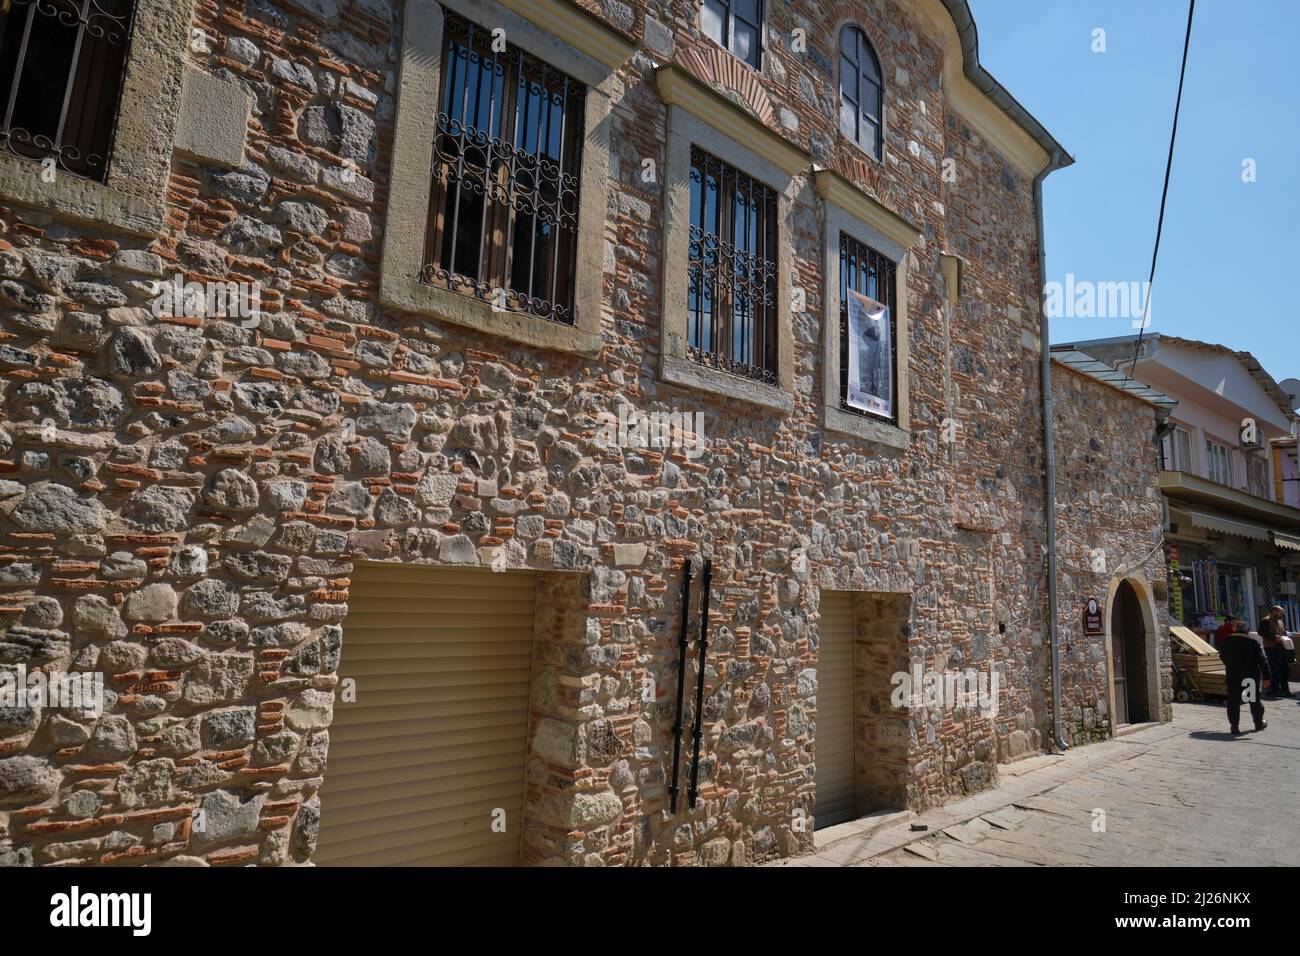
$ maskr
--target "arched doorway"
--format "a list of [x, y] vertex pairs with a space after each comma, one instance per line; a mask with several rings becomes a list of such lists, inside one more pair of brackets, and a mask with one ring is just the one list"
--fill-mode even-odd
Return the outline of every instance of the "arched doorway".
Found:
[[1149, 680], [1147, 647], [1148, 637], [1142, 605], [1136, 590], [1129, 581], [1123, 580], [1114, 594], [1110, 616], [1111, 655], [1115, 713], [1114, 720], [1116, 726], [1150, 721], [1151, 717], [1148, 689]]

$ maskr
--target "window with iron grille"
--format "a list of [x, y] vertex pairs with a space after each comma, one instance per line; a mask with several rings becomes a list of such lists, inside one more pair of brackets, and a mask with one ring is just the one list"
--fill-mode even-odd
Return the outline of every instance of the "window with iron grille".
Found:
[[514, 46], [495, 43], [491, 30], [446, 12], [440, 102], [435, 135], [432, 191], [421, 280], [478, 297], [508, 310], [524, 312], [572, 325], [585, 86]]
[[691, 151], [687, 337], [689, 357], [696, 362], [770, 384], [777, 382], [777, 191], [694, 146]]
[[862, 30], [851, 25], [844, 27], [841, 34], [840, 89], [840, 125], [844, 134], [877, 159], [881, 159], [883, 142], [883, 86], [879, 61], [873, 48]]
[[110, 155], [132, 19], [134, 0], [0, 0], [0, 140], [0, 149], [41, 162], [52, 159], [57, 169], [103, 183]]
[[[854, 413], [884, 419], [896, 425], [898, 414], [896, 264], [881, 253], [841, 232], [840, 242], [840, 408]], [[887, 402], [890, 414], [878, 414], [849, 404], [850, 347], [849, 294], [851, 290], [888, 307], [885, 334], [858, 351], [863, 368], [859, 370], [859, 381], [873, 378], [880, 388], [866, 387], [868, 392]]]
[[701, 11], [701, 23], [704, 33], [738, 58], [756, 69], [761, 66], [762, 29], [764, 10], [764, 0], [703, 0]]

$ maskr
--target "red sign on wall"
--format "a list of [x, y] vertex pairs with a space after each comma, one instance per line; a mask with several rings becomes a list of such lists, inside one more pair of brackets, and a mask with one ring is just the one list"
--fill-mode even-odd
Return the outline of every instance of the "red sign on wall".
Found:
[[1083, 609], [1083, 627], [1085, 635], [1100, 635], [1104, 633], [1104, 626], [1103, 617], [1100, 606], [1095, 598], [1090, 598]]

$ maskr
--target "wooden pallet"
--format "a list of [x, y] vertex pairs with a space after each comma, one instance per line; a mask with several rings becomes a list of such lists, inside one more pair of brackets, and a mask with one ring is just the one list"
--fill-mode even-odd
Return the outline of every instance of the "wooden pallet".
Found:
[[1172, 659], [1186, 674], [1188, 682], [1194, 690], [1204, 696], [1226, 697], [1226, 668], [1214, 647], [1186, 627], [1171, 627], [1170, 632], [1173, 648]]
[[1182, 668], [1187, 677], [1188, 683], [1199, 693], [1206, 696], [1226, 697], [1226, 666], [1220, 661], [1212, 662], [1198, 655], [1174, 653], [1172, 657], [1175, 664]]

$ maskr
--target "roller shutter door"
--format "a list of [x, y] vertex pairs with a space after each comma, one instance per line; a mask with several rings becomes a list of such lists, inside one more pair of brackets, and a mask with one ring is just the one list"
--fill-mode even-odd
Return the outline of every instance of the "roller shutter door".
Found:
[[[321, 799], [321, 825], [314, 860], [319, 865], [388, 866], [515, 866], [519, 857], [525, 770], [535, 591], [534, 574], [358, 562], [351, 582], [349, 614], [345, 621], [340, 677], [357, 679], [356, 703], [336, 703]], [[494, 809], [506, 810], [506, 832], [492, 831]]]
[[820, 644], [817, 671], [817, 714], [814, 746], [816, 799], [814, 817], [815, 828], [819, 828], [852, 819], [855, 815], [854, 670], [853, 598], [851, 593], [823, 591], [821, 596]]

